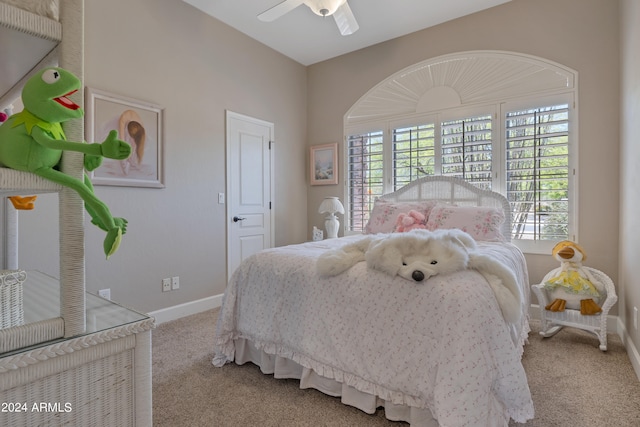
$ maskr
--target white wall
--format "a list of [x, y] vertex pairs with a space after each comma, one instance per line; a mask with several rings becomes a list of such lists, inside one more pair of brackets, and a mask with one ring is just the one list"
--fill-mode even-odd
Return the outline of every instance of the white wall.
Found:
[[[108, 204], [113, 214], [129, 219], [128, 231], [118, 252], [107, 261], [102, 250], [103, 232], [86, 221], [86, 270], [88, 291], [111, 288], [112, 299], [142, 311], [151, 311], [223, 293], [226, 285], [225, 206], [217, 203], [217, 192], [225, 192], [225, 109], [275, 123], [275, 191], [276, 245], [302, 242], [307, 235], [306, 194], [306, 68], [180, 1], [174, 0], [86, 0], [85, 57], [85, 82], [88, 86], [164, 106], [165, 172], [165, 189], [96, 186], [96, 194]], [[43, 270], [58, 276], [56, 195], [39, 198], [35, 210], [20, 216], [20, 268]], [[179, 275], [181, 290], [161, 293], [161, 278]]]
[[621, 33], [621, 120], [620, 206], [619, 295], [619, 314], [628, 334], [636, 349], [640, 349], [640, 333], [633, 325], [633, 307], [640, 307], [640, 267], [637, 262], [640, 251], [640, 224], [639, 220], [640, 204], [640, 169], [638, 165], [640, 157], [640, 55], [640, 3], [636, 0], [622, 0], [620, 9]]

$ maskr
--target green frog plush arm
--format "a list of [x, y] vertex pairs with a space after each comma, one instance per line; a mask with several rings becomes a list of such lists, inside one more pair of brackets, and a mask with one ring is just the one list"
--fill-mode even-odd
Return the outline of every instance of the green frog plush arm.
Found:
[[26, 82], [22, 92], [24, 110], [11, 116], [0, 128], [0, 165], [23, 171], [27, 171], [75, 190], [82, 198], [94, 224], [107, 232], [103, 247], [107, 258], [116, 251], [126, 229], [127, 221], [122, 218], [114, 218], [105, 204], [96, 197], [89, 179], [85, 173], [83, 181], [57, 170], [63, 151], [75, 151], [85, 154], [84, 164], [87, 169], [92, 170], [99, 166], [103, 157], [121, 160], [127, 158], [131, 152], [130, 145], [118, 139], [116, 130], [111, 131], [103, 143], [89, 143], [67, 141], [60, 123], [83, 116], [83, 110], [67, 97], [81, 88], [81, 82], [75, 75], [61, 68], [52, 67], [40, 71]]
[[37, 126], [32, 129], [31, 137], [38, 143], [44, 147], [54, 150], [66, 150], [82, 152], [87, 155], [98, 157], [105, 157], [115, 159], [126, 159], [131, 152], [131, 147], [126, 142], [118, 140], [116, 130], [111, 131], [103, 143], [95, 143], [91, 144], [65, 141], [53, 138], [45, 131]]

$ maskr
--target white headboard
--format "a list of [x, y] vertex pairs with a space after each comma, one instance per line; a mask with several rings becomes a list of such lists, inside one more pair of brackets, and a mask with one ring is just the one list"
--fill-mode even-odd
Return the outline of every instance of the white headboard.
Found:
[[501, 228], [501, 232], [507, 241], [511, 241], [511, 208], [507, 199], [501, 194], [491, 191], [481, 189], [459, 178], [442, 176], [428, 176], [413, 181], [395, 192], [386, 194], [380, 197], [381, 200], [400, 202], [433, 200], [463, 206], [477, 206], [492, 207], [500, 209], [504, 212], [505, 221]]

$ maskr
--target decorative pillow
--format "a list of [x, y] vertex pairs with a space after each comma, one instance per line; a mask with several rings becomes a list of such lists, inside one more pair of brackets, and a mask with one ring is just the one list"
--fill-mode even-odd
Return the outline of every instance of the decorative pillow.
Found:
[[390, 233], [395, 231], [397, 219], [400, 213], [408, 214], [412, 210], [418, 211], [426, 217], [424, 218], [429, 218], [429, 214], [431, 210], [438, 203], [435, 201], [406, 202], [394, 202], [378, 199], [375, 202], [370, 215], [370, 218], [365, 228], [365, 234]]
[[501, 231], [501, 227], [505, 220], [504, 213], [499, 209], [488, 207], [455, 206], [451, 205], [438, 204], [431, 211], [427, 223], [427, 229], [431, 230], [440, 229], [449, 229], [456, 228], [466, 232], [471, 235], [474, 239], [484, 241], [505, 241]]

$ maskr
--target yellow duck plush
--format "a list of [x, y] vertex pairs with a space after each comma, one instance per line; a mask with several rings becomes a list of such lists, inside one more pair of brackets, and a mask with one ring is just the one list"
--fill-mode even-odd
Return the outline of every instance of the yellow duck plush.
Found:
[[554, 270], [547, 275], [552, 277], [545, 281], [544, 286], [553, 302], [544, 308], [551, 311], [562, 311], [566, 308], [579, 309], [582, 315], [594, 315], [603, 311], [597, 302], [606, 294], [603, 284], [597, 281], [589, 271], [582, 267], [582, 261], [586, 259], [586, 253], [577, 243], [566, 240], [560, 242], [553, 247], [552, 254], [561, 264], [560, 268]]

